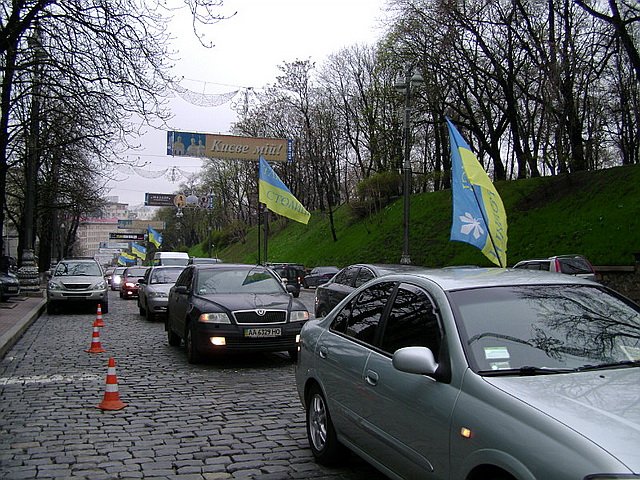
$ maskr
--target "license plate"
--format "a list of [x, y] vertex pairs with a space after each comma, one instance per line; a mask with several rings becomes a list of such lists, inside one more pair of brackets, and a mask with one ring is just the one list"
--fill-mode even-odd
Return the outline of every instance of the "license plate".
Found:
[[244, 337], [258, 338], [265, 337], [277, 337], [281, 335], [281, 328], [252, 328], [250, 329], [244, 329]]

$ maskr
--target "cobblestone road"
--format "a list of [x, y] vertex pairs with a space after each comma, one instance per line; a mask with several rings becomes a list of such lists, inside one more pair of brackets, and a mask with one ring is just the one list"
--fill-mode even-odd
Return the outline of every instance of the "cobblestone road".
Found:
[[[307, 444], [303, 410], [296, 393], [293, 364], [285, 353], [216, 359], [203, 365], [188, 365], [183, 349], [168, 346], [163, 323], [149, 322], [139, 316], [135, 300], [120, 300], [115, 292], [110, 292], [110, 313], [103, 316], [105, 324], [100, 330], [100, 344], [107, 352], [99, 354], [85, 353], [91, 345], [95, 311], [74, 311], [51, 316], [43, 314], [0, 362], [0, 479], [51, 478], [124, 479], [225, 479], [234, 478], [289, 479], [303, 478], [379, 480], [385, 478], [355, 456], [348, 457], [340, 468], [328, 469], [315, 464]], [[104, 411], [96, 407], [103, 400], [109, 356], [115, 358], [119, 397], [128, 406], [120, 411]], [[302, 296], [313, 296], [308, 290]]]

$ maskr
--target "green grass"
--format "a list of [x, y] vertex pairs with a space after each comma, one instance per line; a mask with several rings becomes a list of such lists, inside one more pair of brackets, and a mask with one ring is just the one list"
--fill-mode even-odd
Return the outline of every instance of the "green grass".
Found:
[[[635, 253], [640, 253], [640, 166], [626, 166], [600, 171], [496, 183], [496, 187], [503, 200], [507, 214], [508, 228], [507, 258], [509, 266], [524, 258], [545, 257], [558, 254], [579, 253], [586, 256], [596, 265], [633, 265]], [[380, 212], [360, 221], [354, 221], [348, 205], [339, 206], [334, 213], [337, 241], [332, 240], [328, 214], [313, 211], [308, 226], [278, 216], [271, 221], [268, 242], [268, 261], [301, 263], [308, 267], [319, 265], [343, 266], [357, 262], [380, 263], [399, 263], [403, 242], [403, 200], [399, 198]], [[435, 267], [470, 264], [485, 266], [492, 265], [480, 252], [469, 244], [449, 241], [452, 211], [452, 200], [450, 190], [411, 196], [409, 253], [413, 264]], [[257, 262], [257, 229], [250, 229], [245, 242], [237, 243], [218, 252], [219, 257], [226, 261]], [[197, 247], [189, 253], [200, 257], [205, 253]]]

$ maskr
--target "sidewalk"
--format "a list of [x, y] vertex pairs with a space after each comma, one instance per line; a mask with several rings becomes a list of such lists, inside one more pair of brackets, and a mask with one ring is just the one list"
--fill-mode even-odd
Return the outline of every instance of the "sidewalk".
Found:
[[0, 359], [4, 357], [11, 348], [29, 327], [41, 314], [47, 305], [44, 291], [41, 296], [24, 296], [16, 297], [5, 302], [0, 302]]

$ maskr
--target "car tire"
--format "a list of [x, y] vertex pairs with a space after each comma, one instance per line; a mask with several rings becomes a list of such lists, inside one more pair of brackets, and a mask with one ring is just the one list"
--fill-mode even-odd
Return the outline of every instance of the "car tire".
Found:
[[185, 346], [187, 355], [187, 361], [191, 364], [195, 364], [199, 363], [201, 359], [201, 355], [198, 351], [197, 346], [194, 339], [194, 328], [192, 323], [189, 323], [186, 330]]
[[101, 305], [101, 313], [106, 314], [108, 313], [109, 309], [108, 303], [103, 304], [105, 305]]
[[173, 331], [170, 326], [171, 325], [167, 325], [167, 329], [168, 343], [171, 346], [175, 347], [180, 346], [181, 342], [181, 337], [174, 332]]
[[296, 362], [298, 359], [298, 348], [296, 348], [288, 350], [288, 354], [290, 358], [293, 362]]
[[336, 433], [332, 423], [326, 400], [322, 392], [318, 386], [314, 384], [309, 391], [306, 412], [306, 427], [308, 442], [315, 460], [320, 464], [328, 466], [335, 465], [344, 458], [345, 448], [337, 439]]
[[53, 315], [56, 313], [56, 309], [55, 305], [51, 302], [49, 302], [46, 304], [46, 308], [47, 314], [52, 315]]
[[155, 315], [148, 309], [146, 309], [145, 312], [145, 316], [147, 321], [152, 322], [155, 320]]
[[139, 298], [138, 301], [139, 315], [144, 317], [146, 314], [147, 313], [145, 309], [141, 306]]

